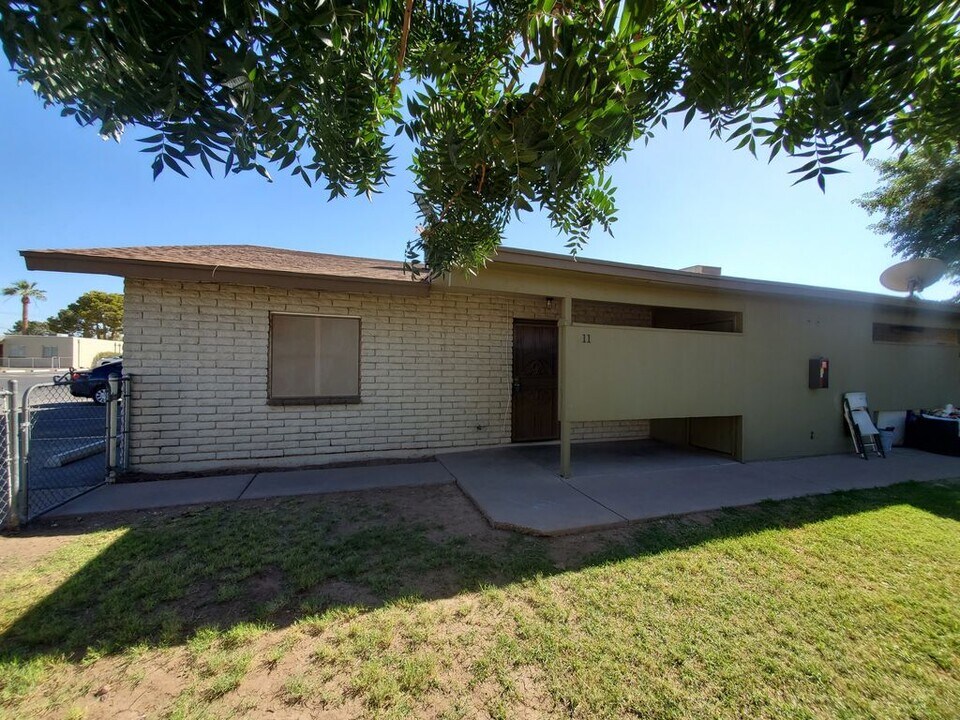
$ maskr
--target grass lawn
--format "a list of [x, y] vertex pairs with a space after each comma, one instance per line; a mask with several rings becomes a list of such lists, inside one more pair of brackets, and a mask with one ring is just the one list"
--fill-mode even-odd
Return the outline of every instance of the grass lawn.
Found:
[[252, 503], [61, 523], [0, 540], [0, 717], [5, 718], [512, 718], [960, 718], [960, 483], [912, 484], [776, 503], [565, 538], [535, 539], [489, 528], [453, 486]]

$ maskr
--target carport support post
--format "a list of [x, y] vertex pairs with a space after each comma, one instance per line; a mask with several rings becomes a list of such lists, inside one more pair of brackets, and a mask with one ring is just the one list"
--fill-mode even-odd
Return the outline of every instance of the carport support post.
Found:
[[561, 455], [560, 459], [561, 475], [569, 478], [571, 474], [571, 443], [572, 431], [568, 419], [567, 396], [567, 376], [568, 372], [567, 341], [572, 321], [572, 297], [562, 297], [561, 302], [561, 316], [559, 322], [559, 350], [558, 355], [559, 395], [560, 449]]

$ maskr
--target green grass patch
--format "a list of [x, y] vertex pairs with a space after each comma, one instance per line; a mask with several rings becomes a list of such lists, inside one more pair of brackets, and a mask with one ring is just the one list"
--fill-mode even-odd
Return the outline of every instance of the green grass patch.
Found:
[[[914, 484], [773, 503], [696, 518], [665, 520], [586, 538], [536, 539], [495, 531], [469, 536], [428, 523], [408, 521], [387, 506], [366, 502], [289, 500], [256, 507], [222, 507], [79, 536], [50, 556], [0, 581], [0, 716], [44, 716], [54, 706], [83, 718], [95, 688], [134, 683], [148, 709], [152, 675], [180, 667], [181, 696], [152, 708], [152, 717], [184, 718], [258, 716], [282, 707], [380, 717], [514, 717], [520, 714], [585, 718], [956, 718], [960, 690], [960, 484]], [[112, 694], [96, 700], [105, 713]]]

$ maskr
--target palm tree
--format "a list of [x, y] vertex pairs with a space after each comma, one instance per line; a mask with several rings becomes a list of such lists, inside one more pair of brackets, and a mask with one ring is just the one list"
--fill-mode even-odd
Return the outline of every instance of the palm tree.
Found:
[[29, 305], [32, 299], [40, 301], [46, 300], [46, 292], [38, 288], [36, 283], [23, 280], [19, 280], [2, 289], [3, 296], [19, 296], [22, 304], [22, 317], [21, 326], [23, 334], [30, 334], [29, 317]]

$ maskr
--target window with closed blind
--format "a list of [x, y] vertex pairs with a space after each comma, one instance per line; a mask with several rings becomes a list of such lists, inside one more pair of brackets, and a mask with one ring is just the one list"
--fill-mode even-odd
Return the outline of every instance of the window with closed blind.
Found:
[[360, 403], [360, 318], [270, 313], [270, 339], [268, 399], [271, 404], [319, 404]]

